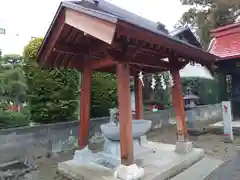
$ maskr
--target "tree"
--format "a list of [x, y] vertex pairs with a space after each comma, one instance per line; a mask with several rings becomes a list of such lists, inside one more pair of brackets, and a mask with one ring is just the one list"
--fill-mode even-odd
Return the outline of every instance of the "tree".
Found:
[[5, 55], [1, 58], [1, 62], [7, 64], [17, 65], [21, 63], [23, 59], [23, 57], [21, 55], [17, 54], [7, 54]]
[[16, 54], [7, 54], [2, 57], [1, 56], [0, 67], [0, 72], [1, 88], [0, 93], [3, 101], [7, 101], [9, 103], [7, 104], [12, 103], [16, 106], [18, 111], [20, 111], [21, 104], [26, 101], [26, 93], [27, 87], [24, 73], [21, 67], [21, 64], [22, 58], [20, 55]]
[[24, 103], [26, 100], [27, 95], [26, 93], [27, 89], [27, 85], [25, 79], [24, 73], [22, 69], [18, 67], [14, 67], [16, 68], [6, 70], [4, 71], [3, 80], [4, 96], [7, 97], [8, 101], [14, 102], [12, 103], [15, 105], [16, 105], [18, 111], [20, 111], [20, 108], [23, 102]]
[[233, 23], [237, 20], [240, 14], [240, 1], [238, 0], [179, 0], [181, 1], [183, 5], [187, 5], [190, 6], [190, 9], [182, 15], [181, 19], [179, 21], [176, 26], [177, 27], [185, 26], [189, 26], [195, 33], [198, 37], [201, 43], [206, 49], [211, 39], [210, 33], [209, 31], [214, 28], [225, 25]]
[[30, 109], [31, 114], [31, 118], [34, 122], [43, 123], [48, 123], [64, 121], [75, 120], [77, 119], [76, 110], [78, 106], [79, 98], [79, 78], [80, 76], [78, 70], [68, 69], [64, 69], [60, 70], [56, 69], [50, 70], [45, 70], [40, 68], [36, 61], [36, 57], [39, 49], [43, 40], [42, 38], [36, 38], [31, 40], [24, 50], [24, 69], [27, 81], [28, 89], [28, 101]]
[[27, 125], [29, 121], [30, 117], [29, 111], [26, 107], [22, 107], [22, 103], [26, 101], [26, 93], [27, 87], [23, 70], [19, 64], [21, 61], [22, 57], [20, 55], [10, 54], [12, 55], [8, 55], [0, 56], [0, 99], [1, 97], [0, 104], [0, 128], [16, 127], [21, 126]]
[[[30, 106], [31, 115], [33, 121], [41, 123], [48, 123], [55, 122], [72, 120], [76, 120], [77, 116], [76, 112], [79, 112], [79, 108], [80, 80], [80, 74], [77, 70], [69, 69], [62, 69], [44, 70], [40, 68], [36, 61], [36, 56], [41, 45], [43, 38], [35, 38], [25, 47], [24, 52], [24, 69], [26, 76], [28, 87], [28, 102]], [[117, 91], [116, 80], [115, 76], [111, 74], [105, 73], [95, 72], [92, 77], [91, 98], [91, 117], [108, 116], [109, 114], [108, 108], [112, 108], [117, 106]]]

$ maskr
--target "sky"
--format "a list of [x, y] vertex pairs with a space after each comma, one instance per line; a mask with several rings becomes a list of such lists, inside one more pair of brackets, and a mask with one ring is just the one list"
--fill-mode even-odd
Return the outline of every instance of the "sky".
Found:
[[[13, 53], [22, 54], [24, 46], [28, 43], [32, 36], [37, 37], [44, 36], [61, 1], [62, 0], [10, 0], [0, 0], [0, 28], [6, 28], [6, 35], [0, 35], [0, 49], [2, 49], [4, 54]], [[181, 5], [180, 0], [146, 0], [148, 1], [140, 0], [107, 0], [107, 1], [123, 8], [134, 13], [142, 16], [146, 18], [155, 22], [159, 21], [166, 25], [169, 30], [173, 30], [173, 27], [187, 8]]]

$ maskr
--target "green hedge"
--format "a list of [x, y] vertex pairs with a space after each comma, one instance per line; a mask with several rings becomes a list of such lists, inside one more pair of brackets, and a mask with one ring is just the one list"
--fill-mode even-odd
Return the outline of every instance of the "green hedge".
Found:
[[27, 126], [29, 123], [30, 117], [30, 113], [28, 108], [26, 106], [24, 109], [19, 112], [10, 110], [5, 110], [5, 108], [0, 108], [0, 129], [3, 128], [10, 128], [23, 126]]
[[116, 76], [112, 74], [99, 72], [95, 72], [93, 75], [92, 80], [91, 99], [91, 116], [94, 117], [99, 117], [108, 116], [109, 114], [109, 108], [117, 107], [117, 89]]
[[191, 87], [193, 92], [198, 95], [200, 99], [200, 103], [205, 105], [206, 104], [212, 104], [219, 103], [220, 101], [220, 91], [219, 82], [216, 80], [207, 79], [203, 78], [193, 77], [188, 77], [184, 78], [181, 78], [182, 83], [183, 91], [185, 94], [187, 86]]

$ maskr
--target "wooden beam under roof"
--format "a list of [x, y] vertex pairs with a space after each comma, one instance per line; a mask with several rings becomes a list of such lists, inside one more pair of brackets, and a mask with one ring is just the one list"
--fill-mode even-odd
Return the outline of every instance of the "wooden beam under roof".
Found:
[[54, 51], [59, 52], [60, 52], [73, 55], [79, 55], [92, 53], [106, 51], [107, 47], [104, 43], [95, 39], [91, 41], [91, 39], [88, 43], [84, 43], [80, 45], [78, 45], [71, 43], [64, 43], [60, 42], [55, 45]]
[[46, 62], [56, 43], [63, 29], [65, 21], [65, 17], [64, 10], [61, 10], [59, 14], [59, 16], [56, 21], [55, 24], [52, 29], [50, 36], [46, 39], [47, 43], [45, 41], [45, 45], [41, 51], [40, 58], [39, 56], [40, 61], [39, 62], [41, 66], [45, 66], [44, 65]]
[[[140, 40], [147, 40], [153, 44], [157, 44], [160, 46], [174, 50], [177, 54], [183, 58], [188, 57], [188, 59], [191, 59], [195, 61], [200, 60], [202, 64], [206, 64], [214, 62], [216, 58], [217, 57], [213, 55], [200, 49], [184, 43], [183, 42], [179, 42], [170, 37], [167, 37], [167, 35], [160, 35], [137, 27], [131, 24], [121, 21], [119, 21], [116, 30], [117, 33], [132, 37], [133, 38]], [[168, 55], [172, 54], [169, 51]]]
[[91, 66], [93, 70], [98, 70], [103, 68], [107, 68], [113, 66], [115, 66], [117, 62], [118, 61], [114, 61], [111, 57], [107, 56], [102, 59], [96, 60], [94, 60], [92, 61], [92, 65]]
[[58, 43], [60, 44], [56, 44], [55, 48], [52, 50], [60, 53], [63, 53], [73, 55], [81, 55], [85, 52], [83, 51], [86, 51], [86, 48], [79, 46], [78, 46], [71, 44], [67, 45], [69, 44], [62, 44]]
[[134, 63], [139, 65], [158, 68], [165, 69], [170, 69], [171, 67], [169, 63], [169, 62], [164, 61], [157, 57], [153, 56], [148, 58], [144, 57], [136, 56], [135, 58], [130, 61], [130, 63], [134, 64]]
[[[170, 51], [166, 48], [159, 46], [155, 44], [151, 44], [147, 42], [135, 39], [136, 42], [134, 43], [130, 41], [130, 43], [126, 38], [128, 37], [124, 38], [123, 39], [114, 41], [111, 45], [111, 47], [117, 50], [120, 50], [124, 47], [122, 46], [126, 46], [128, 49], [129, 50], [133, 49], [138, 51], [140, 53], [144, 53], [158, 56], [167, 57], [169, 52]], [[172, 54], [175, 54], [173, 51]], [[146, 45], [149, 44], [149, 46]]]

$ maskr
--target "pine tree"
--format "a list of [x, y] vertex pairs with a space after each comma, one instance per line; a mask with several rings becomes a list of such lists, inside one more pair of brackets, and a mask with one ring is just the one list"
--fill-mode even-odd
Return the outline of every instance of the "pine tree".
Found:
[[1, 86], [0, 91], [1, 101], [9, 104], [10, 103], [14, 103], [12, 104], [16, 105], [18, 112], [20, 109], [20, 107], [22, 103], [26, 101], [26, 95], [27, 87], [25, 79], [24, 73], [21, 67], [22, 57], [19, 55], [12, 54], [10, 55], [5, 55], [1, 57], [0, 66], [0, 82]]

